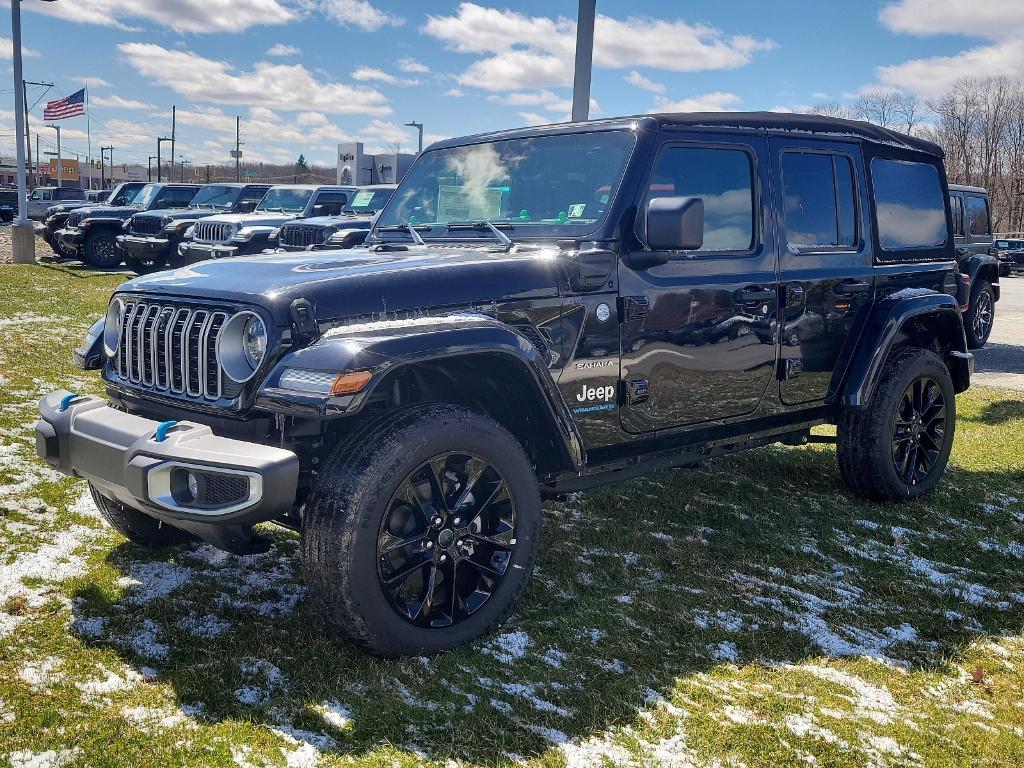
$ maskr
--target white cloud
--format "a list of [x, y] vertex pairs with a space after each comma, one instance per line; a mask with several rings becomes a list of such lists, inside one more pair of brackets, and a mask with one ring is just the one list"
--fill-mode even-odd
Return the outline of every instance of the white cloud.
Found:
[[154, 110], [158, 108], [155, 105], [137, 100], [125, 98], [117, 95], [111, 95], [107, 96], [90, 97], [90, 106], [107, 107], [134, 110]]
[[[12, 38], [0, 36], [0, 59], [9, 60], [13, 60], [13, 42]], [[38, 58], [40, 53], [23, 45], [22, 48], [22, 54], [23, 58]]]
[[297, 20], [299, 16], [295, 9], [281, 0], [73, 0], [73, 2], [36, 2], [23, 4], [25, 9], [64, 19], [69, 22], [126, 28], [126, 21], [134, 20], [154, 23], [181, 32], [203, 33], [240, 32], [257, 25], [278, 25]]
[[451, 97], [456, 98], [460, 98], [466, 95], [464, 90], [458, 87], [454, 87], [447, 90], [445, 95]]
[[403, 57], [397, 61], [397, 65], [400, 71], [415, 74], [424, 74], [430, 72], [430, 68], [425, 64], [411, 57]]
[[527, 112], [519, 112], [520, 117], [524, 120], [525, 125], [530, 126], [534, 126], [550, 124], [556, 121], [549, 116], [542, 115], [535, 112]]
[[881, 84], [916, 93], [927, 98], [938, 97], [957, 80], [969, 76], [1004, 76], [1018, 78], [1024, 77], [1024, 40], [1014, 40], [974, 47], [955, 55], [915, 59], [896, 65], [879, 67], [876, 71]]
[[1024, 32], [1024, 4], [1018, 0], [976, 0], [966, 3], [956, 0], [900, 0], [883, 8], [880, 13], [880, 21], [893, 31], [919, 35], [952, 34], [979, 36], [996, 39], [1017, 37]]
[[[457, 78], [461, 84], [496, 91], [571, 85], [575, 42], [575, 20], [565, 17], [528, 16], [514, 11], [489, 8], [465, 1], [452, 16], [430, 15], [423, 31], [441, 41], [455, 52], [481, 55]], [[635, 16], [623, 20], [599, 15], [595, 27], [594, 67], [617, 69], [639, 66], [670, 71], [694, 71], [735, 68], [747, 64], [755, 53], [774, 47], [774, 43], [744, 35], [728, 36], [717, 29], [706, 25]]]
[[289, 111], [305, 109], [334, 113], [385, 115], [392, 112], [386, 98], [376, 89], [328, 80], [311, 72], [301, 65], [260, 61], [249, 71], [238, 71], [231, 63], [204, 58], [188, 51], [167, 49], [152, 43], [123, 43], [117, 47], [140, 74], [159, 84], [170, 88], [179, 94], [200, 103], [256, 105]]
[[1024, 79], [1024, 4], [1018, 0], [978, 0], [965, 4], [944, 0], [899, 0], [884, 7], [880, 13], [880, 21], [892, 31], [916, 35], [954, 34], [986, 38], [992, 42], [967, 49], [952, 55], [912, 59], [896, 65], [877, 67], [876, 72], [879, 85], [864, 86], [869, 89], [887, 88], [910, 91], [926, 98], [937, 98], [958, 79], [970, 76], [1004, 76]]
[[[571, 114], [572, 102], [570, 98], [564, 98], [549, 90], [541, 89], [542, 90], [515, 92], [499, 95], [488, 96], [488, 101], [514, 107], [539, 107], [551, 112], [567, 115]], [[600, 107], [596, 100], [591, 97], [590, 104], [591, 114], [600, 112]], [[544, 118], [545, 122], [552, 122], [552, 118]], [[529, 113], [534, 117], [539, 117], [534, 113]]]
[[300, 54], [301, 53], [301, 49], [297, 47], [279, 42], [266, 51], [266, 56], [277, 57], [288, 57]]
[[394, 85], [405, 86], [417, 85], [419, 81], [415, 79], [401, 78], [377, 68], [364, 66], [360, 66], [351, 73], [353, 79], [361, 82], [372, 81], [382, 82]]
[[337, 23], [344, 26], [355, 26], [366, 31], [374, 31], [384, 26], [399, 26], [405, 23], [403, 18], [394, 15], [380, 10], [366, 0], [305, 0], [305, 5], [315, 7], [326, 16]]
[[101, 77], [93, 76], [76, 76], [71, 78], [72, 81], [80, 83], [91, 88], [110, 87], [110, 83]]
[[636, 70], [632, 70], [623, 78], [626, 82], [640, 89], [653, 93], [661, 94], [665, 92], [665, 85], [651, 80], [644, 76]]
[[683, 112], [713, 112], [734, 110], [736, 105], [741, 101], [740, 97], [735, 94], [727, 92], [712, 92], [676, 101], [672, 101], [664, 97], [658, 97], [655, 101], [655, 105], [649, 112], [662, 112], [666, 113]]

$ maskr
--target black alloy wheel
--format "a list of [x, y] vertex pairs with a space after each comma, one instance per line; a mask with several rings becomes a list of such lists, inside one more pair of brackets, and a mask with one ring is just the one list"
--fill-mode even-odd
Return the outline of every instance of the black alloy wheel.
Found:
[[901, 480], [912, 487], [923, 481], [936, 465], [945, 442], [946, 404], [940, 385], [928, 376], [923, 376], [914, 380], [906, 389], [898, 406], [891, 443], [893, 460], [896, 471]]
[[378, 578], [381, 588], [394, 611], [406, 621], [423, 628], [451, 627], [464, 621], [485, 605], [506, 577], [516, 545], [516, 509], [507, 485], [497, 469], [482, 458], [469, 452], [448, 452], [432, 458], [415, 469], [401, 482], [388, 504], [377, 539]]
[[971, 323], [974, 338], [983, 343], [987, 340], [992, 330], [994, 315], [994, 301], [991, 291], [982, 290], [978, 293]]

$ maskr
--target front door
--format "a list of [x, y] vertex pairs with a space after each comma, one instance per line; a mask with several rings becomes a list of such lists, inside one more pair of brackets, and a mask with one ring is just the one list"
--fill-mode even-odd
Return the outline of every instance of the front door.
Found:
[[872, 304], [874, 282], [869, 239], [865, 226], [868, 193], [857, 180], [865, 178], [859, 146], [855, 144], [800, 141], [796, 139], [774, 139], [770, 140], [776, 200], [782, 201], [778, 217], [777, 237], [780, 256], [781, 342], [780, 386], [783, 403], [793, 405], [821, 401], [831, 393], [834, 371], [844, 357], [843, 346], [855, 344]]
[[653, 156], [648, 179], [639, 192], [636, 250], [646, 251], [643, 212], [649, 199], [656, 196], [687, 196], [703, 198], [705, 211], [704, 244], [699, 251], [666, 253], [667, 262], [650, 268], [634, 268], [620, 261], [621, 361], [624, 391], [620, 417], [624, 429], [635, 434], [725, 419], [754, 412], [773, 378], [776, 365], [777, 269], [773, 229], [767, 199], [767, 144], [759, 136], [667, 134]]

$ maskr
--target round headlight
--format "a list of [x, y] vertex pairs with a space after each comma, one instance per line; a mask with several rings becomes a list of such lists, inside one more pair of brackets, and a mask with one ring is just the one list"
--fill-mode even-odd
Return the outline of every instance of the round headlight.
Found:
[[244, 311], [236, 314], [224, 325], [217, 338], [217, 360], [229, 378], [238, 383], [243, 383], [252, 378], [267, 353], [268, 339], [267, 329], [262, 319], [254, 312]]
[[104, 353], [109, 358], [114, 356], [117, 352], [119, 344], [122, 324], [125, 312], [125, 304], [122, 298], [114, 298], [110, 303], [104, 323], [103, 333]]
[[257, 368], [265, 355], [267, 344], [267, 333], [263, 320], [253, 315], [248, 321], [243, 331], [243, 347], [247, 360], [253, 369]]

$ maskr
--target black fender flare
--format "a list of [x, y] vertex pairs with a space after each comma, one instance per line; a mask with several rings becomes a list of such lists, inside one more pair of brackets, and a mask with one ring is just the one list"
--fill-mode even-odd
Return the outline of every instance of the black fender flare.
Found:
[[961, 263], [967, 268], [967, 273], [970, 277], [972, 286], [977, 284], [979, 276], [992, 284], [995, 300], [999, 300], [1000, 296], [999, 275], [999, 261], [995, 256], [985, 253], [974, 253]]
[[838, 401], [842, 407], [859, 409], [865, 407], [871, 400], [879, 382], [885, 361], [893, 347], [909, 334], [915, 325], [924, 321], [938, 335], [940, 344], [946, 354], [955, 389], [958, 393], [968, 388], [973, 358], [968, 351], [960, 307], [952, 296], [936, 292], [909, 296], [902, 298], [897, 294], [881, 300], [873, 309], [861, 337], [862, 341], [848, 368]]
[[[385, 392], [397, 373], [411, 366], [489, 356], [509, 362], [530, 381], [533, 392], [557, 432], [557, 439], [553, 439], [568, 466], [577, 469], [583, 466], [585, 458], [582, 442], [568, 408], [561, 397], [543, 358], [535, 346], [511, 327], [484, 314], [461, 312], [441, 316], [376, 320], [332, 327], [311, 344], [286, 353], [277, 363], [260, 388], [255, 403], [258, 408], [281, 414], [319, 418], [335, 418], [356, 415], [375, 395]], [[338, 397], [320, 396], [301, 396], [279, 385], [286, 368], [329, 372], [370, 371], [370, 381], [358, 394]]]

